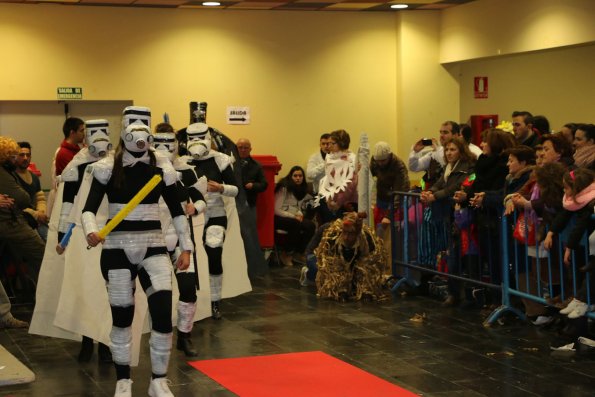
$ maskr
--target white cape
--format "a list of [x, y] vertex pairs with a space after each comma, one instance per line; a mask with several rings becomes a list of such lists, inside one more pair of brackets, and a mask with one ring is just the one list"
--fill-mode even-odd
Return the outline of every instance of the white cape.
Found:
[[58, 243], [57, 238], [57, 230], [59, 221], [63, 190], [63, 183], [61, 183], [57, 190], [51, 217], [49, 223], [48, 237], [46, 242], [44, 255], [39, 274], [36, 290], [36, 302], [28, 333], [74, 340], [81, 340], [81, 335], [55, 326], [54, 322], [62, 285], [65, 259], [63, 255], [58, 255], [55, 248]]
[[[237, 296], [252, 290], [251, 284], [248, 275], [248, 267], [244, 247], [243, 240], [241, 236], [239, 219], [234, 198], [224, 197], [223, 198], [228, 219], [228, 224], [223, 248], [222, 259], [223, 272], [222, 285], [222, 297], [223, 299]], [[208, 267], [208, 258], [202, 242], [202, 235], [204, 227], [204, 215], [193, 216], [193, 223], [195, 231], [194, 235], [195, 239], [198, 263], [206, 267], [206, 276], [203, 277], [199, 270], [201, 294], [205, 293], [209, 306], [209, 317], [210, 315], [210, 291]]]
[[[97, 247], [87, 250], [87, 245], [80, 223], [80, 216], [88, 194], [92, 180], [92, 174], [86, 170], [71, 213], [71, 220], [76, 224], [65, 253], [60, 257], [55, 251], [57, 240], [57, 228], [62, 200], [63, 183], [59, 188], [53, 211], [54, 216], [50, 221], [50, 230], [37, 290], [37, 301], [29, 333], [78, 340], [84, 335], [109, 346], [112, 320], [105, 282], [101, 274], [100, 265], [101, 248]], [[252, 290], [248, 276], [247, 266], [234, 199], [225, 199], [228, 218], [228, 227], [223, 252], [223, 265], [224, 273], [222, 291], [222, 298], [230, 298]], [[194, 319], [197, 321], [211, 316], [211, 312], [208, 264], [207, 256], [202, 244], [202, 233], [204, 225], [204, 216], [193, 216], [194, 231], [196, 242], [200, 289], [197, 293], [197, 309]], [[135, 312], [133, 324], [133, 335], [132, 366], [138, 365], [141, 338], [142, 333], [150, 331], [150, 321], [147, 301], [137, 278], [137, 286], [135, 296]], [[172, 273], [173, 286], [172, 309], [172, 325], [177, 323], [177, 312], [176, 308], [179, 295], [175, 277]], [[107, 216], [107, 205], [104, 199], [97, 215], [97, 220], [100, 227], [105, 223]]]

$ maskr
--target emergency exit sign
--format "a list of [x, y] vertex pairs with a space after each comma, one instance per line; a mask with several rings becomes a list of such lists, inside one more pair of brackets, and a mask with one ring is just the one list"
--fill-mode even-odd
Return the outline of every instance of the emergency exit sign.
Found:
[[83, 92], [81, 87], [58, 87], [57, 90], [57, 98], [60, 99], [82, 99], [83, 97]]

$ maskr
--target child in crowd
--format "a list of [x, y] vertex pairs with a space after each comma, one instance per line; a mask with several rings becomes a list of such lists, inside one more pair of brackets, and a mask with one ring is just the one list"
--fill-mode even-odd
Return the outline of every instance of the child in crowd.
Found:
[[[459, 241], [459, 244], [455, 244], [453, 249], [460, 249], [458, 253], [451, 252], [450, 255], [457, 255], [460, 259], [461, 265], [461, 269], [466, 276], [474, 280], [480, 280], [481, 274], [479, 255], [479, 243], [477, 230], [477, 226], [474, 221], [472, 209], [457, 203], [454, 205], [454, 220], [453, 237]], [[470, 308], [475, 307], [480, 309], [483, 304], [482, 288], [474, 288], [473, 284], [465, 282], [464, 285], [464, 301], [461, 307]]]
[[[562, 180], [567, 167], [558, 162], [551, 162], [535, 168], [534, 181], [529, 181], [527, 185], [532, 186], [529, 193], [529, 200], [518, 193], [513, 194], [512, 200], [516, 207], [523, 212], [527, 226], [528, 237], [538, 235], [535, 242], [529, 243], [528, 239], [518, 247], [521, 255], [516, 261], [515, 274], [517, 278], [519, 289], [534, 294], [540, 295], [541, 286], [549, 284], [549, 296], [558, 296], [560, 284], [560, 273], [557, 265], [560, 252], [556, 249], [550, 251], [551, 266], [548, 266], [547, 254], [544, 249], [543, 244], [539, 243], [539, 233], [535, 230], [546, 230], [550, 227], [557, 213], [562, 210], [562, 201], [563, 191]], [[546, 307], [531, 299], [522, 298], [526, 315], [530, 317], [535, 325], [544, 325], [552, 321], [552, 317], [547, 315]], [[521, 259], [525, 254], [531, 262]], [[526, 250], [526, 254], [522, 253]]]
[[[563, 179], [564, 189], [563, 204], [564, 210], [558, 213], [553, 222], [551, 229], [547, 234], [543, 246], [548, 250], [552, 248], [555, 235], [561, 233], [573, 215], [576, 215], [575, 223], [569, 233], [564, 252], [564, 265], [569, 266], [573, 260], [578, 263], [585, 255], [585, 247], [581, 246], [582, 237], [585, 232], [592, 234], [594, 227], [594, 223], [591, 217], [595, 203], [595, 172], [588, 169], [580, 168], [566, 173]], [[586, 280], [583, 280], [583, 284], [577, 295], [566, 308], [562, 309], [559, 313], [567, 315], [571, 319], [583, 316], [588, 310]], [[580, 270], [585, 271], [591, 271], [595, 246], [590, 251], [590, 265], [583, 266]]]

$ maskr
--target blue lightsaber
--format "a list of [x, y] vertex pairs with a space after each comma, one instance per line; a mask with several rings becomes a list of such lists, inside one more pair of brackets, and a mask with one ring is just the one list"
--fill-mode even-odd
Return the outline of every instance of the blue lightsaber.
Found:
[[65, 234], [56, 248], [57, 252], [61, 255], [64, 251], [67, 246], [72, 235], [72, 232], [75, 226], [75, 223], [70, 223], [67, 230]]

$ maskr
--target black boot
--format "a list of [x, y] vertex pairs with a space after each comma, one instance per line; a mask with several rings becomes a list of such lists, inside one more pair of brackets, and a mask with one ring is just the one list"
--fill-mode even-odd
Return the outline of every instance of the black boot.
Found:
[[81, 348], [78, 357], [78, 361], [81, 362], [89, 362], [93, 353], [94, 348], [93, 344], [93, 340], [89, 337], [83, 336], [83, 338], [81, 342]]
[[595, 257], [590, 256], [589, 263], [579, 269], [580, 272], [590, 272], [594, 270], [595, 270]]
[[177, 346], [176, 346], [178, 350], [183, 351], [186, 357], [197, 357], [198, 355], [197, 351], [194, 348], [190, 333], [185, 333], [178, 330], [177, 337], [178, 335], [177, 342]]
[[470, 287], [465, 287], [464, 291], [465, 299], [461, 302], [462, 303], [458, 306], [463, 309], [473, 309], [475, 306], [475, 300], [473, 296], [473, 289]]
[[98, 343], [98, 358], [99, 362], [104, 363], [113, 363], [112, 355], [111, 352], [110, 348], [106, 345], [102, 343]]
[[449, 294], [444, 300], [441, 304], [442, 307], [450, 307], [454, 306], [458, 304], [458, 299], [456, 299], [454, 295]]
[[212, 303], [211, 301], [212, 313], [212, 318], [216, 320], [220, 320], [222, 317], [222, 315], [219, 306], [220, 301], [213, 301]]

